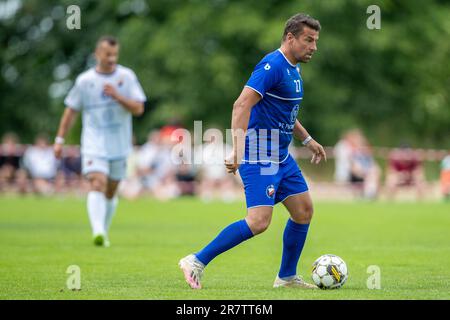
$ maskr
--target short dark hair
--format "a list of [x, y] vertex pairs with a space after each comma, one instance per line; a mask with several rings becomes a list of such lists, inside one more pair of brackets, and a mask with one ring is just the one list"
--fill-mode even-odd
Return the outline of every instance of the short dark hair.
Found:
[[110, 45], [113, 46], [119, 45], [117, 44], [119, 43], [118, 40], [114, 36], [108, 35], [103, 35], [105, 36], [101, 36], [97, 41], [96, 46], [97, 48], [101, 43], [106, 42]]
[[303, 13], [298, 13], [287, 20], [284, 31], [282, 40], [285, 40], [288, 33], [293, 34], [295, 38], [302, 32], [305, 26], [317, 31], [320, 31], [321, 27], [320, 22], [308, 15]]

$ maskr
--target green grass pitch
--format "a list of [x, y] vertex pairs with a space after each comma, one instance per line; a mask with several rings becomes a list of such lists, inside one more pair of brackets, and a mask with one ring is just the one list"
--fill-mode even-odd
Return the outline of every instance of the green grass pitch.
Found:
[[[267, 231], [215, 259], [207, 268], [203, 280], [203, 290], [195, 291], [188, 288], [177, 265], [179, 258], [200, 249], [228, 224], [242, 218], [245, 212], [244, 203], [203, 203], [195, 199], [183, 199], [167, 202], [145, 199], [134, 202], [121, 200], [110, 234], [112, 246], [108, 248], [93, 247], [84, 199], [68, 198], [2, 197], [0, 203], [0, 299], [450, 299], [450, 203], [338, 203], [316, 202], [314, 217], [299, 266], [299, 273], [309, 280], [311, 263], [319, 256], [326, 253], [337, 254], [345, 260], [349, 269], [349, 279], [342, 289], [309, 291], [287, 288], [272, 289], [272, 284], [278, 270], [281, 255], [282, 233], [288, 214], [282, 206], [276, 206], [272, 223]], [[65, 286], [69, 275], [65, 272], [71, 264], [81, 268], [81, 291], [72, 291]], [[375, 264], [381, 268], [381, 290], [368, 290], [366, 283], [369, 276], [367, 267]]]

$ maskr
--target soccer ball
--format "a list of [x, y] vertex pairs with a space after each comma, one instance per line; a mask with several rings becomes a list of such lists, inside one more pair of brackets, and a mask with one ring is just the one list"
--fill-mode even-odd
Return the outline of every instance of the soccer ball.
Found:
[[336, 289], [341, 287], [346, 281], [348, 277], [348, 272], [346, 264], [341, 258], [335, 255], [329, 254], [320, 256], [313, 264], [312, 267], [312, 280], [319, 288], [324, 289]]

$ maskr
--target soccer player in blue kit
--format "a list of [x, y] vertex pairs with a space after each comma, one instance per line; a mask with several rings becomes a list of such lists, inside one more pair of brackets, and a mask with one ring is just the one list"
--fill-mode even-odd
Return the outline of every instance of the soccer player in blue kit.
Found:
[[232, 120], [233, 152], [224, 160], [229, 173], [235, 173], [238, 169], [244, 185], [247, 207], [247, 217], [224, 228], [211, 243], [198, 252], [187, 256], [179, 261], [179, 265], [189, 286], [194, 289], [201, 289], [200, 282], [204, 269], [215, 257], [248, 239], [266, 230], [271, 222], [273, 206], [280, 202], [286, 207], [290, 215], [283, 234], [283, 249], [280, 268], [274, 283], [273, 287], [293, 287], [311, 289], [318, 288], [304, 281], [297, 273], [297, 266], [304, 244], [313, 212], [313, 206], [306, 182], [298, 166], [287, 150], [294, 134], [313, 154], [311, 162], [317, 164], [326, 157], [323, 147], [313, 139], [297, 119], [297, 114], [303, 98], [303, 86], [298, 63], [308, 63], [317, 49], [317, 44], [320, 28], [320, 23], [308, 15], [299, 13], [293, 16], [286, 23], [280, 48], [268, 54], [258, 63], [233, 107]]

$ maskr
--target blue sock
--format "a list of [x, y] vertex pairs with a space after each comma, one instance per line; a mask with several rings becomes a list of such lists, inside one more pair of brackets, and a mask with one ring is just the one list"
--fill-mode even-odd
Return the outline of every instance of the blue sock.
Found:
[[206, 266], [213, 259], [220, 254], [230, 249], [253, 236], [253, 234], [250, 229], [245, 219], [238, 221], [231, 224], [221, 231], [218, 236], [199, 252], [195, 254], [198, 260]]
[[289, 278], [295, 276], [298, 262], [305, 242], [309, 226], [309, 224], [299, 224], [289, 219], [286, 225], [283, 236], [283, 249], [281, 265], [279, 273], [279, 278]]

